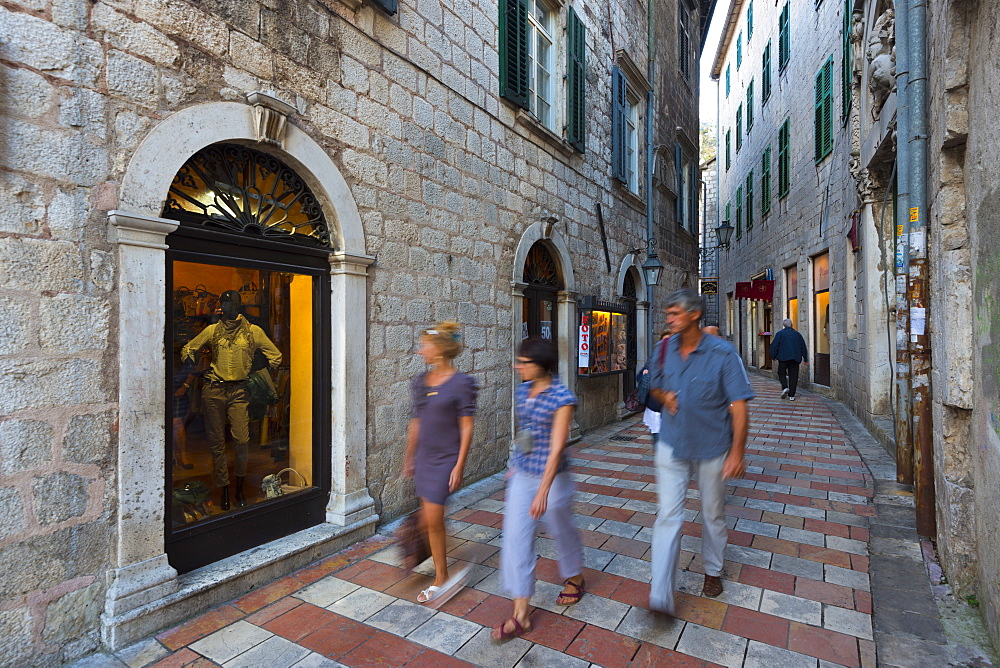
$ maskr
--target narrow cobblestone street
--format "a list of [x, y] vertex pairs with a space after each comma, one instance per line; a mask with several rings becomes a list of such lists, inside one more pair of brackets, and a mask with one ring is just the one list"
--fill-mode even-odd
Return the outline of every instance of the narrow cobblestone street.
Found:
[[[657, 501], [650, 438], [643, 425], [628, 421], [588, 434], [572, 453], [578, 488], [577, 518], [585, 544], [587, 595], [571, 608], [554, 605], [560, 582], [554, 558], [554, 542], [543, 535], [536, 544], [540, 556], [532, 631], [501, 646], [490, 643], [490, 627], [508, 616], [511, 603], [503, 596], [498, 568], [503, 506], [503, 479], [498, 475], [456, 494], [449, 529], [453, 559], [476, 564], [469, 587], [436, 612], [412, 602], [430, 578], [401, 569], [389, 535], [376, 536], [117, 654], [88, 659], [80, 665], [178, 666], [435, 666], [749, 666], [787, 667], [876, 666], [875, 630], [892, 631], [895, 606], [873, 625], [871, 563], [884, 559], [886, 586], [904, 588], [924, 623], [920, 637], [885, 638], [891, 655], [879, 656], [878, 665], [937, 665], [945, 639], [935, 614], [926, 608], [931, 591], [914, 533], [905, 527], [905, 493], [888, 488], [877, 491], [900, 498], [900, 528], [882, 532], [882, 549], [871, 551], [877, 481], [826, 399], [801, 393], [795, 403], [781, 400], [776, 382], [753, 377], [758, 398], [752, 402], [747, 478], [731, 482], [727, 503], [729, 533], [724, 594], [714, 600], [701, 597], [699, 492], [692, 484], [687, 505], [677, 619], [653, 618], [646, 610], [650, 573], [650, 541]], [[907, 639], [925, 644], [918, 653], [906, 655]], [[898, 547], [912, 538], [917, 556]], [[897, 631], [913, 634], [913, 617]], [[916, 570], [899, 570], [901, 557]], [[901, 574], [911, 581], [893, 583]]]

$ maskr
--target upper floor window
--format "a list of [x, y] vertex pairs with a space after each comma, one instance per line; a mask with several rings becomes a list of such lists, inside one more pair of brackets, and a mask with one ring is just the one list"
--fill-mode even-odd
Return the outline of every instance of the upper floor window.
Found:
[[685, 78], [690, 79], [691, 73], [691, 44], [689, 22], [690, 24], [689, 12], [682, 1], [677, 3], [678, 9], [679, 24], [678, 35], [678, 61], [680, 69]]
[[762, 104], [766, 103], [770, 96], [771, 90], [771, 41], [769, 40], [764, 48], [762, 56], [762, 88], [761, 92]]
[[779, 17], [779, 71], [783, 71], [789, 62], [790, 56], [790, 3], [786, 0]]
[[640, 111], [644, 93], [649, 90], [649, 86], [640, 71], [624, 51], [619, 51], [618, 56], [618, 64], [613, 67], [612, 74], [613, 109], [612, 126], [612, 158], [613, 176], [627, 187], [632, 193], [639, 194], [641, 189], [639, 176], [640, 168]]
[[727, 64], [726, 68], [725, 77], [725, 95], [727, 99], [730, 95], [731, 87], [731, 66]]
[[786, 118], [779, 131], [778, 170], [779, 192], [779, 199], [783, 198], [788, 195], [790, 187], [790, 156], [789, 152], [790, 146], [790, 119]]
[[743, 36], [741, 31], [737, 36], [736, 47], [736, 61], [737, 71], [741, 66], [743, 57], [742, 40]]
[[560, 120], [557, 103], [562, 91], [560, 82], [565, 80], [566, 92], [565, 138], [578, 150], [583, 151], [585, 143], [585, 80], [586, 34], [583, 24], [571, 7], [568, 12], [566, 28], [567, 70], [563, 79], [556, 72], [556, 48], [555, 37], [558, 33], [558, 12], [543, 0], [500, 0], [500, 50], [500, 77], [501, 95], [510, 102], [528, 111], [544, 126], [554, 132], [558, 132]]
[[814, 157], [817, 162], [823, 159], [832, 152], [833, 142], [833, 94], [832, 87], [833, 65], [833, 57], [830, 56], [816, 75], [814, 97], [815, 138]]
[[749, 0], [746, 20], [747, 40], [749, 42], [751, 38], [753, 33], [754, 23], [754, 4], [753, 0]]
[[742, 147], [743, 139], [743, 107], [742, 103], [738, 107], [736, 113], [736, 152], [738, 153]]
[[746, 95], [746, 100], [747, 110], [746, 115], [747, 131], [748, 135], [752, 127], [754, 120], [754, 83], [752, 77], [748, 84]]

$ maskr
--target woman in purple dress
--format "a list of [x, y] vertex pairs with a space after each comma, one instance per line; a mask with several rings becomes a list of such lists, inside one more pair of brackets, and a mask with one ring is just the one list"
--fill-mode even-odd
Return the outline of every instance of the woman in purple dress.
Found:
[[416, 598], [421, 603], [434, 601], [441, 602], [455, 593], [468, 574], [468, 567], [449, 575], [446, 559], [446, 539], [444, 519], [445, 504], [449, 495], [460, 487], [472, 437], [478, 387], [475, 379], [456, 370], [452, 362], [462, 349], [458, 322], [445, 321], [423, 332], [419, 353], [430, 368], [412, 379], [412, 412], [407, 434], [404, 468], [404, 475], [414, 477], [417, 496], [421, 499], [423, 525], [426, 531], [436, 574], [433, 583]]

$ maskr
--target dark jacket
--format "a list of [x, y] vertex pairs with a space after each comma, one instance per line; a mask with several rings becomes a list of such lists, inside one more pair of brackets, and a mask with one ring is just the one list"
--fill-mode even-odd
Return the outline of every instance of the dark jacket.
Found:
[[803, 337], [799, 332], [790, 327], [785, 327], [773, 337], [770, 347], [770, 352], [771, 358], [780, 361], [792, 361], [797, 362], [808, 361], [807, 347]]

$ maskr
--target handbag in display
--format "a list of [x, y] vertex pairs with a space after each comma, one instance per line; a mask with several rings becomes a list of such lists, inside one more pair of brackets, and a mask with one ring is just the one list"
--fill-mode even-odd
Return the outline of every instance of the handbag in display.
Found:
[[421, 526], [419, 518], [419, 511], [415, 511], [406, 517], [395, 533], [402, 556], [403, 567], [412, 571], [430, 556], [430, 551], [426, 535]]
[[195, 301], [195, 311], [192, 315], [199, 316], [208, 316], [213, 314], [218, 305], [218, 296], [212, 293], [203, 285], [199, 284], [195, 289], [196, 300]]
[[195, 480], [186, 483], [182, 486], [173, 490], [172, 495], [172, 504], [175, 522], [189, 523], [205, 518], [210, 514], [206, 505], [209, 495], [209, 489], [203, 481]]
[[262, 291], [259, 290], [255, 282], [252, 281], [245, 284], [240, 288], [239, 293], [243, 306], [256, 306], [261, 304], [263, 300], [263, 296]]
[[[278, 472], [264, 477], [261, 484], [266, 499], [276, 498], [284, 495], [300, 491], [306, 488], [307, 482], [304, 476], [292, 468], [285, 468]], [[294, 473], [301, 480], [301, 486], [291, 485], [291, 476], [289, 476], [289, 484], [282, 484], [281, 476], [286, 473]]]

